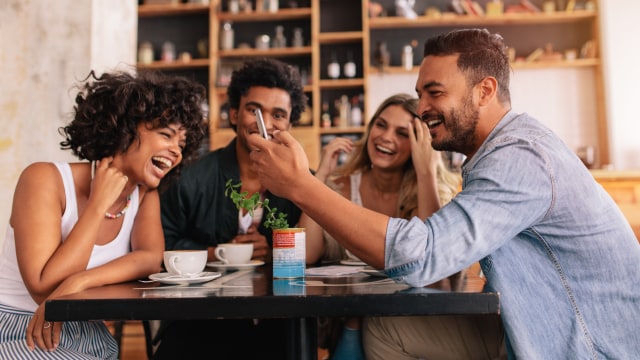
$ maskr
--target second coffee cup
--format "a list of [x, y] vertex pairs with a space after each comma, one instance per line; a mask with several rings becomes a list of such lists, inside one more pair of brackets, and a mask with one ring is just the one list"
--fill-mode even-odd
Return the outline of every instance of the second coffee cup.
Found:
[[245, 264], [249, 263], [252, 257], [253, 251], [253, 243], [225, 243], [223, 244], [219, 244], [215, 250], [215, 254], [218, 259], [225, 264], [234, 265], [241, 264]]

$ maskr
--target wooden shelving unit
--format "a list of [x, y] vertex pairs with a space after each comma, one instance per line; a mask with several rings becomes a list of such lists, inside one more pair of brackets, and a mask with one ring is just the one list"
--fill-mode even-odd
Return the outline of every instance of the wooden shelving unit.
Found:
[[[277, 12], [257, 11], [234, 13], [228, 11], [226, 0], [211, 0], [210, 5], [189, 4], [163, 5], [142, 5], [138, 7], [141, 27], [151, 18], [174, 23], [182, 17], [185, 26], [175, 30], [188, 32], [194, 19], [207, 22], [209, 51], [208, 58], [195, 58], [187, 62], [178, 61], [170, 62], [155, 61], [150, 64], [140, 64], [138, 69], [152, 69], [188, 73], [193, 70], [207, 86], [210, 94], [210, 148], [215, 149], [226, 144], [234, 135], [232, 129], [221, 127], [220, 114], [226, 100], [226, 88], [217, 82], [221, 65], [259, 56], [275, 57], [299, 66], [307, 75], [306, 93], [309, 98], [310, 123], [296, 128], [293, 132], [306, 148], [312, 166], [317, 166], [323, 136], [363, 134], [365, 126], [346, 126], [323, 128], [321, 124], [321, 106], [328, 101], [333, 112], [333, 99], [346, 95], [350, 98], [362, 93], [366, 104], [369, 100], [369, 77], [383, 73], [393, 75], [417, 73], [420, 58], [419, 47], [414, 50], [414, 67], [408, 70], [401, 66], [397, 57], [400, 47], [413, 39], [423, 41], [430, 35], [455, 28], [472, 27], [487, 27], [491, 31], [498, 28], [508, 42], [517, 44], [519, 57], [525, 55], [538, 45], [531, 42], [538, 37], [552, 37], [562, 49], [570, 45], [579, 48], [586, 39], [591, 39], [598, 45], [598, 12], [591, 10], [559, 11], [551, 13], [519, 14], [510, 13], [497, 16], [469, 16], [444, 13], [439, 17], [419, 16], [415, 19], [393, 16], [394, 2], [390, 0], [379, 1], [389, 12], [390, 16], [369, 18], [369, 0], [298, 0], [298, 8], [286, 8], [285, 2], [281, 1], [281, 7]], [[599, 100], [603, 93], [602, 68], [599, 56], [592, 58], [579, 58], [572, 60], [523, 62], [518, 60], [512, 64], [514, 71], [534, 69], [562, 69], [581, 68], [594, 70], [596, 82], [595, 91]], [[326, 68], [332, 53], [339, 54], [341, 66], [348, 51], [358, 67], [355, 78], [328, 79]], [[287, 47], [256, 50], [251, 36], [259, 34], [273, 34], [275, 24], [284, 25], [289, 34]], [[600, 163], [608, 163], [609, 159], [606, 113], [603, 100], [597, 105]], [[389, 41], [392, 55], [391, 66], [380, 67], [373, 65], [372, 52], [377, 41]], [[220, 50], [219, 39], [221, 25], [230, 21], [236, 30], [236, 47], [230, 50]], [[304, 27], [305, 45], [300, 47], [291, 47], [291, 27]], [[363, 105], [363, 120], [368, 122], [367, 108], [374, 108], [376, 104]], [[245, 48], [237, 48], [239, 42], [249, 45]]]

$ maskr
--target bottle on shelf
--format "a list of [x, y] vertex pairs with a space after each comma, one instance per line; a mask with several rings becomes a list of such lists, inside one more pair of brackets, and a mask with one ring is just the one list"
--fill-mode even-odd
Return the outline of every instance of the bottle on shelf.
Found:
[[343, 128], [345, 128], [349, 126], [349, 121], [351, 109], [350, 110], [351, 105], [349, 101], [349, 99], [347, 95], [343, 95], [340, 97], [339, 104], [340, 104], [339, 109], [339, 120], [338, 127]]
[[140, 44], [138, 52], [138, 62], [144, 64], [149, 64], [153, 62], [154, 60], [154, 52], [152, 43], [148, 41], [145, 41]]
[[413, 66], [413, 49], [411, 45], [405, 45], [403, 49], [402, 58], [402, 64], [405, 70], [412, 70]]
[[279, 0], [264, 0], [264, 9], [268, 11], [273, 13], [278, 12], [279, 6]]
[[228, 3], [228, 11], [231, 13], [235, 14], [239, 12], [240, 10], [240, 4], [239, 0], [229, 0]]
[[303, 47], [304, 45], [304, 39], [302, 33], [302, 28], [296, 27], [293, 32], [292, 46], [295, 47]]
[[166, 62], [170, 62], [175, 61], [176, 57], [175, 45], [171, 42], [167, 41], [163, 43], [162, 48], [162, 52], [161, 57], [162, 61]]
[[343, 65], [343, 70], [345, 77], [350, 78], [354, 78], [356, 75], [356, 65], [354, 61], [353, 62], [353, 57], [352, 52], [349, 51], [347, 55], [347, 62]]
[[275, 29], [275, 36], [273, 37], [272, 44], [271, 48], [282, 48], [286, 47], [286, 38], [284, 34], [284, 28], [282, 25], [278, 25]]
[[321, 125], [324, 129], [325, 128], [331, 127], [332, 123], [331, 118], [331, 114], [329, 108], [329, 103], [323, 100], [322, 104]]
[[374, 65], [379, 67], [381, 72], [386, 67], [390, 65], [390, 54], [387, 48], [386, 42], [382, 41], [378, 41], [374, 53], [374, 60], [373, 58]]
[[350, 125], [356, 127], [363, 125], [363, 119], [361, 106], [361, 102], [360, 98], [364, 95], [357, 96], [357, 95], [352, 97], [351, 101], [350, 120]]
[[222, 31], [220, 33], [220, 46], [221, 50], [230, 50], [234, 48], [234, 31], [230, 22], [225, 22], [222, 27]]
[[327, 71], [329, 78], [334, 79], [336, 79], [340, 77], [340, 65], [337, 60], [335, 52], [332, 54], [330, 63], [328, 65]]

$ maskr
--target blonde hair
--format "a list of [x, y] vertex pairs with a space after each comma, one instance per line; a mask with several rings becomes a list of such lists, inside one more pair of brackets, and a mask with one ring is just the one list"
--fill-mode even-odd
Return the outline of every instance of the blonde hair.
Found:
[[[380, 104], [368, 123], [363, 137], [354, 144], [354, 149], [351, 155], [343, 165], [337, 168], [332, 179], [349, 176], [354, 173], [361, 172], [363, 173], [368, 171], [372, 165], [371, 159], [367, 151], [367, 144], [373, 124], [383, 111], [390, 106], [396, 105], [401, 107], [414, 117], [419, 118], [417, 111], [418, 99], [408, 94], [401, 93], [390, 96]], [[398, 202], [398, 206], [395, 216], [409, 219], [417, 209], [417, 178], [411, 157], [405, 165], [403, 179], [401, 185]], [[443, 205], [449, 202], [455, 195], [459, 189], [460, 177], [458, 174], [448, 170], [440, 156], [437, 161], [437, 185], [440, 204]]]

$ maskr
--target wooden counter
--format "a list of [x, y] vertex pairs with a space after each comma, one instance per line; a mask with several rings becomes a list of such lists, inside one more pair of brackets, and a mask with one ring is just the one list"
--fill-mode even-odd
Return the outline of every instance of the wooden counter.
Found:
[[601, 184], [617, 203], [631, 225], [639, 241], [640, 241], [640, 170], [620, 171], [592, 170], [591, 172], [597, 182]]

